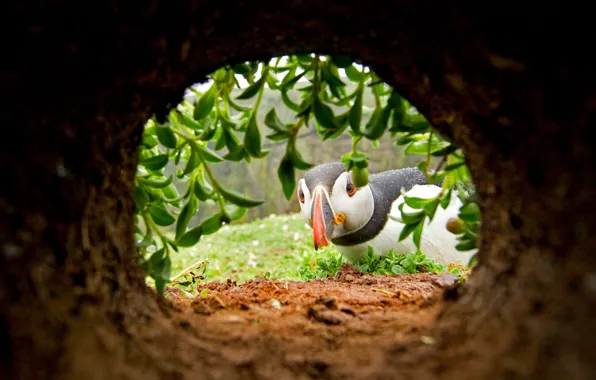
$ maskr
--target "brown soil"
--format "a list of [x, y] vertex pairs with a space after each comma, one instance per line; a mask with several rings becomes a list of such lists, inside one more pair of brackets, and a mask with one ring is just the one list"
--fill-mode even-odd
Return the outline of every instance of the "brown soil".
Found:
[[425, 273], [409, 275], [381, 276], [364, 274], [345, 263], [335, 278], [309, 282], [275, 281], [256, 279], [238, 286], [231, 281], [206, 283], [198, 289], [210, 289], [205, 297], [199, 296], [191, 300], [175, 288], [168, 288], [167, 296], [186, 322], [188, 330], [194, 330], [203, 343], [223, 355], [224, 360], [211, 365], [250, 367], [249, 373], [265, 377], [269, 374], [294, 374], [291, 378], [334, 378], [349, 375], [353, 378], [366, 378], [367, 374], [384, 372], [379, 367], [383, 364], [378, 355], [396, 346], [414, 343], [431, 344], [433, 339], [425, 335], [439, 311], [446, 289], [455, 285], [455, 277], [448, 275], [439, 276]]

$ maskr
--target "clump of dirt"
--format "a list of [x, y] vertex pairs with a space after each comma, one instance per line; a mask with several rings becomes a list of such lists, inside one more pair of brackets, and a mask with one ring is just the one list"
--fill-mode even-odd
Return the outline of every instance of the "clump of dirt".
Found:
[[391, 347], [417, 342], [428, 342], [431, 338], [425, 336], [439, 310], [446, 291], [456, 285], [456, 276], [424, 273], [405, 275], [383, 276], [365, 274], [345, 263], [335, 277], [311, 282], [275, 281], [256, 279], [238, 286], [233, 281], [208, 283], [200, 286], [198, 290], [208, 289], [207, 294], [190, 300], [175, 288], [168, 288], [167, 295], [184, 320], [183, 324], [205, 344], [223, 354], [228, 366], [251, 367], [250, 373], [265, 377], [267, 373], [281, 375], [279, 366], [299, 377], [338, 377], [359, 374], [363, 376], [369, 371], [377, 372], [375, 353], [390, 351]]

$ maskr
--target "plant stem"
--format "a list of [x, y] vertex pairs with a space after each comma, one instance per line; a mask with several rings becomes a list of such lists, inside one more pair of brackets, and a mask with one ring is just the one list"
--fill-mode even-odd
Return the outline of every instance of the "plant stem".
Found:
[[151, 217], [147, 217], [145, 212], [143, 213], [146, 223], [148, 223], [148, 229], [150, 225], [151, 229], [153, 229], [160, 239], [161, 240], [164, 247], [163, 248], [167, 250], [167, 237], [161, 233], [161, 232], [158, 228], [158, 227], [152, 219]]
[[428, 180], [429, 174], [429, 172], [428, 171], [430, 166], [431, 152], [432, 140], [434, 133], [435, 132], [431, 132], [429, 138], [428, 142], [428, 146], [426, 162], [425, 170], [425, 174]]
[[220, 212], [221, 210], [222, 214], [228, 216], [225, 208], [225, 204], [223, 196], [219, 193], [217, 184], [219, 184], [218, 183], [211, 170], [208, 165], [204, 162], [203, 161], [203, 166], [207, 175], [214, 186], [214, 190], [218, 192], [218, 203], [220, 207]]
[[354, 138], [353, 136], [352, 148], [352, 152], [353, 154], [357, 154], [358, 153], [358, 149], [357, 146], [359, 142], [362, 138], [362, 136], [355, 136]]
[[268, 64], [264, 64], [262, 73], [263, 83], [259, 90], [257, 94], [257, 98], [253, 107], [253, 109], [251, 113], [251, 118], [256, 118], [262, 99], [262, 98], [266, 84], [268, 75], [269, 75], [269, 68], [270, 68]]
[[169, 281], [173, 282], [176, 281], [176, 280], [184, 275], [192, 269], [204, 263], [206, 263], [206, 260], [202, 259], [193, 263], [175, 276]]

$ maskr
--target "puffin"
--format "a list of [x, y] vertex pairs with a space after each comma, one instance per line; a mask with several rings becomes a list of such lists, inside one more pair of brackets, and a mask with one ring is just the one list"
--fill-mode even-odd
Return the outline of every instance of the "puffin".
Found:
[[[417, 251], [412, 234], [400, 242], [398, 240], [404, 224], [391, 217], [402, 219], [399, 207], [404, 201], [402, 189], [407, 197], [431, 198], [436, 196], [441, 192], [442, 186], [428, 183], [425, 174], [417, 168], [407, 168], [390, 170], [370, 175], [368, 184], [359, 188], [354, 187], [351, 174], [340, 161], [318, 165], [307, 171], [297, 184], [297, 196], [303, 217], [312, 230], [315, 250], [331, 244], [345, 257], [352, 261], [359, 261], [371, 246], [376, 255], [383, 255], [391, 251], [404, 254]], [[463, 252], [456, 250], [457, 236], [447, 230], [447, 223], [450, 217], [457, 217], [462, 203], [454, 190], [448, 208], [438, 207], [432, 221], [426, 218], [421, 239], [420, 250], [428, 257], [443, 265], [454, 264], [466, 265], [478, 249]], [[405, 212], [410, 213], [418, 211], [404, 204], [403, 208]]]

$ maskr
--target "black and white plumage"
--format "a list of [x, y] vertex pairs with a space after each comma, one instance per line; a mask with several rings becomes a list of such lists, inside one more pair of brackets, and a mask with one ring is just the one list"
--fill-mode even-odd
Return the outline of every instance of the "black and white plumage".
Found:
[[[389, 215], [400, 218], [399, 205], [404, 202], [401, 192], [402, 186], [409, 197], [430, 198], [439, 194], [442, 187], [428, 183], [424, 174], [416, 168], [397, 169], [370, 175], [368, 185], [356, 189], [352, 183], [351, 176], [342, 163], [326, 163], [318, 166], [308, 171], [298, 183], [298, 197], [303, 216], [313, 230], [314, 245], [316, 249], [331, 242], [339, 252], [350, 259], [358, 260], [371, 246], [377, 254], [384, 254], [392, 250], [403, 253], [416, 250], [412, 235], [398, 243], [398, 238], [403, 228], [404, 224], [394, 220]], [[426, 221], [421, 241], [421, 250], [429, 257], [443, 264], [455, 263], [466, 264], [476, 250], [461, 252], [456, 250], [456, 236], [445, 228], [449, 217], [457, 217], [461, 202], [454, 191], [448, 209], [438, 207], [432, 222]], [[419, 212], [404, 204], [404, 212]]]

